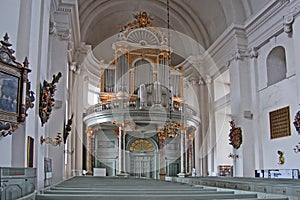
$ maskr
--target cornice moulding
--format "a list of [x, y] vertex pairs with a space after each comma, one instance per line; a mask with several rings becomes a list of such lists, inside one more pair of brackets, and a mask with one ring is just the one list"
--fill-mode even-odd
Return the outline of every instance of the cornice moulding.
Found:
[[249, 36], [252, 32], [256, 32], [258, 28], [262, 27], [268, 21], [275, 15], [279, 15], [278, 14], [281, 10], [285, 8], [285, 4], [286, 5], [291, 1], [289, 0], [275, 0], [273, 1], [267, 5], [259, 12], [253, 17], [248, 20], [245, 24], [245, 28], [247, 29], [247, 33]]
[[[235, 56], [236, 52], [241, 51], [245, 53], [244, 57], [254, 57], [246, 53], [254, 48], [257, 50], [267, 42], [271, 38], [278, 35], [283, 32], [283, 16], [292, 13], [294, 17], [299, 14], [300, 10], [300, 5], [299, 1], [283, 0], [275, 0], [270, 3], [256, 15], [246, 21], [245, 25], [235, 24], [230, 25], [216, 41], [208, 48], [208, 52], [215, 62], [219, 69], [227, 65], [229, 61], [233, 60]], [[214, 70], [210, 70], [210, 74], [215, 74]]]
[[55, 6], [56, 10], [58, 10], [57, 5], [63, 9], [67, 9], [70, 13], [70, 23], [72, 31], [72, 37], [74, 41], [74, 44], [75, 48], [79, 48], [80, 46], [81, 41], [80, 28], [79, 17], [78, 8], [78, 4], [77, 0], [56, 0]]

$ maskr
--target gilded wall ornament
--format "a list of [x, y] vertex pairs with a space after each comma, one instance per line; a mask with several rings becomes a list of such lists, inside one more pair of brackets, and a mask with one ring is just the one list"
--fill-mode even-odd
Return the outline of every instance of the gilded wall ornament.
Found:
[[232, 121], [229, 122], [231, 127], [229, 137], [230, 137], [229, 139], [230, 143], [228, 143], [234, 147], [232, 148], [239, 149], [241, 144], [242, 144], [242, 131], [240, 127], [235, 127], [235, 123], [233, 119]]
[[52, 82], [48, 83], [48, 82], [44, 80], [43, 85], [41, 85], [40, 95], [39, 110], [39, 115], [41, 120], [42, 126], [47, 122], [50, 117], [50, 115], [52, 111], [52, 109], [55, 104], [54, 94], [56, 90], [56, 85], [54, 84], [58, 83], [58, 82], [62, 75], [60, 71], [57, 75], [53, 75], [53, 79]]
[[70, 133], [70, 132], [72, 129], [71, 125], [72, 125], [73, 114], [72, 114], [70, 119], [68, 121], [64, 128], [63, 136], [64, 144], [66, 144], [66, 142], [67, 138]]
[[300, 133], [300, 111], [298, 111], [295, 116], [294, 122], [293, 123], [297, 132], [298, 132], [299, 135]]
[[279, 155], [279, 159], [278, 157], [279, 161], [278, 164], [283, 165], [285, 163], [284, 152], [283, 152], [279, 150], [278, 149], [277, 154]]

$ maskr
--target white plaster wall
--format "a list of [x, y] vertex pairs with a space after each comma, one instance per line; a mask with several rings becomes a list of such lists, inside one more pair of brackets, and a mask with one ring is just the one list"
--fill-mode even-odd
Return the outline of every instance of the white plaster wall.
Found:
[[[294, 65], [295, 65], [296, 76], [297, 88], [297, 99], [299, 103], [300, 101], [300, 66], [300, 59], [295, 59]], [[292, 56], [295, 56], [293, 57], [298, 58], [299, 54], [300, 46], [300, 38], [298, 37], [294, 37], [293, 40], [294, 51]], [[296, 20], [295, 18], [294, 27], [294, 33], [293, 31], [294, 36], [300, 34], [300, 19], [299, 16]], [[299, 67], [296, 67], [297, 66]]]
[[[65, 99], [67, 99], [67, 92], [68, 74], [67, 51], [67, 41], [51, 35], [49, 41], [49, 64], [46, 81], [51, 82], [54, 74], [57, 75], [59, 71], [62, 73], [62, 77], [61, 77], [56, 85], [56, 90], [54, 96], [56, 103], [51, 113], [50, 118], [46, 124], [45, 124], [47, 132], [46, 135], [54, 139], [57, 133], [63, 133], [64, 125], [64, 121], [67, 121], [66, 116], [66, 108]], [[48, 153], [48, 157], [52, 159], [52, 168], [53, 172], [52, 176], [52, 183], [57, 182], [63, 180], [64, 174], [64, 145], [63, 143], [60, 145], [55, 147], [50, 145], [47, 146]], [[61, 107], [58, 107], [59, 100], [61, 103]], [[46, 144], [43, 145], [46, 146]]]
[[2, 20], [0, 20], [0, 33], [1, 41], [5, 33], [9, 33], [8, 34], [10, 38], [9, 40], [11, 44], [13, 44], [12, 48], [15, 49], [16, 49], [17, 39], [19, 20], [20, 0], [2, 0], [1, 3], [1, 14]]
[[[259, 72], [258, 76], [259, 80], [259, 86], [258, 97], [260, 100], [258, 106], [259, 107], [258, 111], [259, 131], [262, 137], [262, 148], [263, 164], [259, 166], [265, 169], [275, 168], [286, 169], [299, 168], [300, 157], [293, 150], [294, 146], [299, 142], [299, 137], [292, 123], [296, 112], [299, 110], [297, 95], [298, 86], [297, 85], [295, 73], [295, 60], [299, 59], [298, 57], [294, 57], [293, 37], [288, 37], [287, 33], [283, 33], [272, 40], [261, 48], [259, 57], [258, 58], [258, 64]], [[286, 51], [287, 71], [287, 78], [271, 86], [267, 87], [266, 60], [268, 54], [274, 47], [279, 45], [284, 47]], [[270, 140], [270, 133], [269, 112], [270, 112], [286, 106], [290, 106], [290, 117], [292, 136], [289, 136]], [[278, 165], [278, 156], [277, 151], [279, 150], [283, 151], [285, 155], [285, 165]]]
[[2, 154], [0, 160], [0, 166], [3, 167], [11, 167], [12, 157], [12, 149], [11, 151], [12, 145], [12, 137], [10, 136], [6, 136], [8, 137], [1, 137], [0, 140], [0, 152], [6, 152]]
[[[0, 15], [2, 19], [1, 21], [0, 19], [0, 33], [1, 41], [6, 32], [9, 36], [10, 37], [9, 42], [14, 45], [11, 48], [16, 49], [17, 40], [17, 36], [19, 21], [19, 17], [20, 1], [18, 0], [3, 0], [5, 1], [1, 1], [1, 11]], [[1, 155], [0, 162], [0, 166], [3, 167], [11, 167], [12, 165], [12, 136], [8, 136], [6, 137], [0, 137], [0, 151], [6, 153]]]
[[223, 165], [233, 165], [233, 160], [227, 156], [231, 153], [233, 153], [233, 148], [229, 144], [229, 134], [230, 128], [229, 121], [231, 121], [231, 119], [230, 115], [228, 115], [230, 112], [229, 108], [231, 107], [227, 106], [217, 111], [215, 115], [216, 127], [216, 166]]
[[[41, 81], [46, 75], [45, 75], [47, 67], [48, 53], [49, 22], [50, 0], [40, 1], [25, 0], [20, 3], [21, 7], [20, 12], [18, 32], [18, 47], [16, 52], [18, 60], [22, 62], [27, 55], [29, 62], [29, 67], [32, 71], [29, 75], [29, 79], [31, 83], [31, 90], [34, 91], [36, 99], [34, 103], [35, 105], [33, 109], [29, 109], [25, 124], [24, 145], [20, 147], [13, 146], [15, 154], [20, 153], [25, 159], [24, 166], [27, 166], [27, 136], [30, 136], [34, 138], [34, 168], [37, 168], [37, 189], [44, 187], [44, 148], [39, 142], [40, 136], [44, 135], [45, 130], [41, 125], [38, 113], [39, 113], [38, 107], [39, 103], [39, 92], [40, 90], [39, 85]], [[13, 159], [19, 158], [17, 157]]]

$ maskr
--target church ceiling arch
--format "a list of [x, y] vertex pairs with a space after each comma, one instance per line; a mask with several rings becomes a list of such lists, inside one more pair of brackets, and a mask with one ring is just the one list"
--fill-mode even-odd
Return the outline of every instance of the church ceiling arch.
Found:
[[[150, 14], [154, 19], [155, 26], [167, 28], [167, 18], [165, 1], [161, 0], [157, 1], [152, 1], [146, 0], [142, 1], [130, 0], [117, 0], [115, 1], [90, 1], [86, 2], [80, 1], [83, 5], [79, 4], [81, 31], [83, 40], [94, 45], [100, 42], [110, 36], [116, 34], [119, 30], [118, 26], [128, 23], [131, 19], [133, 14], [144, 10]], [[186, 34], [195, 39], [204, 46], [207, 47], [210, 42], [204, 26], [199, 18], [187, 7], [179, 1], [171, 1], [170, 6], [170, 28]]]
[[[191, 37], [201, 44], [206, 50], [225, 30], [225, 29], [233, 23], [243, 23], [250, 17], [257, 12], [267, 4], [270, 0], [200, 0], [170, 0], [170, 28], [183, 33]], [[166, 12], [166, 0], [158, 0], [154, 1], [150, 0], [79, 0], [78, 2], [80, 18], [81, 33], [83, 41], [94, 46], [115, 34], [119, 31], [118, 26], [128, 23], [131, 19], [132, 15], [144, 10], [150, 14], [155, 20], [154, 22], [157, 26], [166, 28], [167, 21]]]

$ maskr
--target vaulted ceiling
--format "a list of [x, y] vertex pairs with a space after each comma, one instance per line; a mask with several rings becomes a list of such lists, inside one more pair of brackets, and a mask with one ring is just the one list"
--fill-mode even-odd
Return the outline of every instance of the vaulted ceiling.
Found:
[[[193, 38], [206, 49], [214, 42], [227, 27], [233, 23], [243, 24], [252, 15], [256, 13], [268, 3], [270, 3], [270, 0], [169, 0], [170, 12], [170, 28], [185, 34]], [[79, 11], [82, 40], [95, 47], [103, 41], [119, 32], [119, 26], [125, 25], [133, 20], [133, 15], [141, 11], [146, 11], [154, 19], [153, 23], [158, 27], [167, 28], [167, 0], [78, 0]]]

